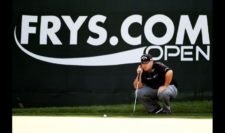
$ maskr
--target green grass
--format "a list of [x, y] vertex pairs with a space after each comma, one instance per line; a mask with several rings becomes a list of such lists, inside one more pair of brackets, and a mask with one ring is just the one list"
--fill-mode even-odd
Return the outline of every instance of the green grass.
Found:
[[103, 114], [107, 114], [110, 117], [163, 117], [170, 117], [201, 118], [212, 118], [212, 101], [189, 101], [191, 102], [184, 101], [174, 102], [171, 103], [171, 105], [173, 113], [168, 115], [162, 115], [148, 114], [145, 110], [142, 104], [138, 103], [136, 107], [136, 111], [135, 113], [131, 112], [133, 111], [133, 106], [132, 104], [112, 105], [91, 106], [67, 107], [53, 107], [33, 108], [13, 108], [13, 115], [16, 116], [26, 115], [41, 116], [83, 116], [96, 117], [103, 116]]

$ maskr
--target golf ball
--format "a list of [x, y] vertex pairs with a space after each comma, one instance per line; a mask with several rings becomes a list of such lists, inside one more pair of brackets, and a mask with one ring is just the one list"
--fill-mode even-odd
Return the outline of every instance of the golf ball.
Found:
[[107, 117], [106, 113], [105, 115], [104, 113], [103, 117]]

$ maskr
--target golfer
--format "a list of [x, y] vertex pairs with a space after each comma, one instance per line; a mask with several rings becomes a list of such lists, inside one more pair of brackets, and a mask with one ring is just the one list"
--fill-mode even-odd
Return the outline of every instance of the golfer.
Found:
[[[145, 54], [141, 56], [141, 64], [138, 66], [137, 71], [137, 77], [135, 79], [133, 84], [135, 89], [138, 89], [137, 96], [138, 101], [140, 101], [144, 106], [146, 110], [150, 113], [156, 113], [154, 114], [164, 113], [168, 114], [171, 113], [170, 101], [176, 97], [178, 93], [177, 89], [177, 85], [173, 78], [173, 70], [171, 69], [167, 66], [160, 62], [157, 62], [153, 61], [152, 56], [149, 54]], [[139, 75], [141, 76], [139, 78], [138, 75]]]

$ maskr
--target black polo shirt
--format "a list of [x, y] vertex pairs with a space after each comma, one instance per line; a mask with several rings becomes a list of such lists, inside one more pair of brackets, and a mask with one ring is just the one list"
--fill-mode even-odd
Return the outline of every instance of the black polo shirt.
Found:
[[[143, 83], [148, 86], [154, 89], [158, 89], [160, 86], [164, 85], [165, 79], [165, 75], [168, 70], [172, 70], [169, 67], [160, 62], [154, 62], [153, 65], [152, 70], [149, 74], [149, 72], [145, 72], [145, 70], [142, 74], [142, 83]], [[177, 84], [174, 79], [175, 78], [173, 78], [170, 84], [172, 85], [172, 84], [176, 86], [177, 86]]]

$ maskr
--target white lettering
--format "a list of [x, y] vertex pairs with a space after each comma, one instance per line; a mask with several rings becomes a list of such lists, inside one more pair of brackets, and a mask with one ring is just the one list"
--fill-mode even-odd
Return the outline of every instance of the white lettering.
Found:
[[70, 44], [75, 44], [75, 45], [77, 44], [78, 36], [78, 31], [84, 22], [86, 20], [87, 16], [79, 16], [75, 23], [73, 21], [70, 16], [62, 16], [63, 19], [70, 31]]
[[186, 50], [190, 50], [191, 49], [192, 51], [193, 47], [194, 46], [182, 46], [181, 49], [181, 61], [193, 61], [193, 58], [191, 57], [187, 58], [189, 57], [183, 57], [186, 55], [192, 55], [192, 52], [188, 51], [184, 51]]
[[183, 44], [184, 39], [185, 31], [187, 31], [187, 34], [191, 43], [191, 44], [195, 44], [196, 41], [198, 36], [200, 33], [201, 30], [202, 32], [202, 40], [203, 44], [210, 44], [209, 38], [208, 25], [207, 16], [205, 15], [201, 15], [199, 16], [194, 28], [193, 29], [188, 15], [182, 15], [180, 19], [177, 35], [176, 42], [176, 44]]
[[158, 52], [160, 53], [158, 57], [155, 57], [154, 55], [153, 60], [160, 60], [163, 56], [163, 51], [162, 47], [158, 46], [149, 46], [146, 50], [146, 54], [149, 53], [153, 53], [150, 51], [155, 49], [160, 51]]
[[196, 46], [196, 60], [199, 61], [199, 53], [201, 53], [201, 55], [205, 57], [206, 60], [210, 60], [210, 46], [207, 46], [207, 53], [203, 53], [205, 52], [198, 46]]
[[[180, 54], [180, 50], [179, 47], [175, 46], [166, 46], [165, 49], [165, 53], [164, 60], [168, 60], [168, 57], [175, 57], [179, 55]], [[173, 50], [177, 50], [176, 51], [175, 53], [169, 53], [168, 51], [169, 49]]]
[[[59, 18], [55, 16], [42, 16], [41, 18], [40, 39], [40, 44], [42, 45], [46, 45], [47, 43], [47, 38], [48, 36], [51, 41], [52, 41], [53, 45], [62, 45], [61, 41], [60, 41], [56, 35], [56, 31], [57, 33], [61, 27], [61, 23]], [[49, 27], [49, 23], [52, 23], [52, 27], [50, 29]]]
[[87, 41], [87, 43], [93, 45], [93, 46], [97, 46], [101, 45], [106, 41], [107, 37], [107, 32], [104, 28], [97, 25], [98, 22], [100, 22], [104, 23], [106, 19], [106, 17], [102, 15], [96, 15], [92, 17], [89, 22], [88, 26], [89, 30], [99, 35], [99, 37], [97, 39], [90, 36], [89, 37]]
[[124, 41], [129, 44], [132, 45], [140, 45], [141, 43], [141, 35], [140, 35], [136, 37], [132, 37], [129, 33], [129, 28], [131, 24], [136, 23], [142, 24], [142, 16], [140, 15], [132, 15], [128, 17], [127, 17], [122, 24], [121, 29], [121, 35]]
[[35, 23], [33, 22], [37, 22], [38, 19], [37, 16], [22, 15], [22, 19], [21, 32], [21, 44], [28, 44], [29, 36], [29, 34], [33, 33], [34, 35], [36, 32], [36, 27], [31, 27], [28, 25], [32, 22]]
[[[148, 41], [153, 44], [158, 45], [163, 45], [167, 43], [172, 39], [174, 32], [174, 25], [171, 19], [168, 17], [164, 15], [158, 14], [160, 15], [155, 15], [149, 18], [146, 23], [144, 29], [145, 36]], [[163, 35], [165, 36], [160, 37], [156, 37], [153, 33], [152, 29], [155, 24], [160, 22], [164, 24], [165, 24], [166, 28], [167, 29], [165, 34]]]

